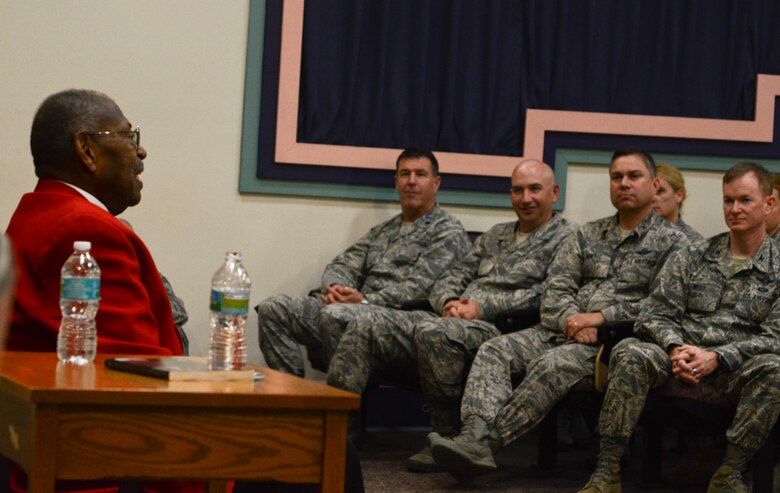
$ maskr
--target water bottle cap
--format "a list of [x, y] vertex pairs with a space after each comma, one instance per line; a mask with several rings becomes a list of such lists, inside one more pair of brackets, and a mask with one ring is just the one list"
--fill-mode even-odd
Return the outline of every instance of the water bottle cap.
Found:
[[74, 250], [79, 251], [90, 251], [91, 249], [91, 242], [89, 241], [74, 241], [73, 246]]
[[239, 252], [232, 252], [228, 251], [230, 252], [226, 252], [226, 259], [230, 259], [238, 261], [242, 261], [242, 254]]

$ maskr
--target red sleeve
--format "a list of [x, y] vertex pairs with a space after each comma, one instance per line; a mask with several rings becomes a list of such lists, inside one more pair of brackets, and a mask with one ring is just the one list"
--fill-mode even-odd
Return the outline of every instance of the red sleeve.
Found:
[[97, 318], [98, 340], [98, 351], [102, 353], [171, 354], [181, 354], [181, 348], [173, 321], [169, 302], [155, 265], [144, 245], [135, 234], [115, 219], [81, 215], [69, 222], [62, 238], [71, 246], [73, 240], [88, 239], [92, 242], [92, 254], [101, 268], [101, 281], [100, 300]]

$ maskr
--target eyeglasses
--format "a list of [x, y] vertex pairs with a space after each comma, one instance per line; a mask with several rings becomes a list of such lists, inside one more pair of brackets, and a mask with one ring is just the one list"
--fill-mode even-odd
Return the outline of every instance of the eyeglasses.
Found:
[[131, 143], [136, 150], [140, 144], [140, 127], [136, 126], [134, 129], [125, 131], [107, 131], [89, 132], [85, 132], [89, 135], [123, 135], [127, 136], [131, 138]]

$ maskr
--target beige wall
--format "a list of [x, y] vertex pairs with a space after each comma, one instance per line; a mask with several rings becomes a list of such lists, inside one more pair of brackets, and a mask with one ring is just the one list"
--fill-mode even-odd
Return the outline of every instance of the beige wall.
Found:
[[[187, 326], [194, 355], [207, 353], [207, 305], [210, 278], [229, 248], [242, 251], [254, 282], [252, 304], [273, 293], [301, 294], [316, 284], [324, 264], [374, 224], [393, 215], [398, 208], [392, 204], [241, 195], [237, 192], [248, 2], [233, 0], [121, 0], [109, 1], [87, 0], [53, 1], [0, 0], [0, 88], [0, 170], [0, 225], [5, 226], [22, 193], [31, 189], [35, 182], [28, 145], [29, 126], [37, 105], [49, 94], [70, 87], [93, 88], [113, 96], [133, 123], [142, 126], [142, 143], [149, 153], [143, 178], [143, 203], [123, 214], [145, 240], [157, 262], [186, 303], [192, 319]], [[580, 223], [612, 212], [604, 168], [575, 166], [570, 169], [566, 216]], [[693, 198], [685, 219], [706, 235], [723, 230], [719, 209], [719, 176], [705, 173], [687, 173]], [[470, 230], [484, 230], [496, 222], [512, 219], [511, 211], [471, 208], [451, 208]], [[255, 318], [249, 319], [251, 360], [259, 361]]]

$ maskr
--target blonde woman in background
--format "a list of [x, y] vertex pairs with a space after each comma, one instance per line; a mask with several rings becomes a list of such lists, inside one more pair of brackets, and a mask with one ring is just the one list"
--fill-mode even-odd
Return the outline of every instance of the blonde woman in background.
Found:
[[780, 240], [780, 174], [776, 173], [772, 175], [772, 184], [773, 188], [772, 195], [775, 199], [773, 208], [766, 218], [766, 231], [769, 236], [776, 240]]
[[670, 165], [658, 163], [656, 169], [656, 175], [660, 182], [658, 190], [653, 200], [653, 209], [656, 214], [676, 225], [688, 238], [692, 242], [702, 240], [704, 237], [684, 222], [681, 215], [681, 211], [682, 205], [687, 196], [684, 179], [680, 171], [676, 168]]

